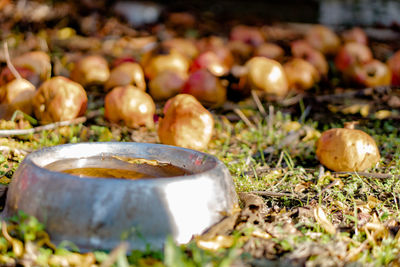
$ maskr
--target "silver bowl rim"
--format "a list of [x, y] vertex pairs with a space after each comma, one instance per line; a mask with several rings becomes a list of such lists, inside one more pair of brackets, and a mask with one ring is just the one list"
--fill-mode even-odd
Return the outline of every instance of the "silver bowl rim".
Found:
[[[198, 178], [198, 176], [203, 175], [212, 174], [215, 170], [227, 168], [225, 164], [216, 157], [207, 153], [191, 149], [169, 145], [139, 142], [121, 142], [112, 141], [108, 142], [84, 142], [64, 144], [40, 148], [28, 154], [20, 164], [22, 166], [28, 165], [33, 168], [32, 172], [37, 170], [52, 175], [52, 179], [69, 179], [89, 181], [92, 182], [96, 181], [118, 183], [152, 183], [156, 180], [159, 182], [163, 181], [168, 182], [181, 181], [183, 177], [186, 180], [190, 180]], [[202, 156], [208, 160], [212, 160], [214, 163], [213, 167], [204, 171], [181, 176], [163, 177], [160, 179], [160, 177], [140, 179], [121, 179], [115, 178], [111, 179], [106, 177], [81, 177], [61, 172], [49, 170], [44, 166], [40, 166], [34, 162], [31, 158], [37, 156], [37, 154], [48, 152], [54, 149], [74, 146], [79, 145], [89, 145], [94, 145], [132, 145], [147, 146], [180, 150], [192, 154], [197, 154]], [[192, 170], [186, 169], [190, 172]]]

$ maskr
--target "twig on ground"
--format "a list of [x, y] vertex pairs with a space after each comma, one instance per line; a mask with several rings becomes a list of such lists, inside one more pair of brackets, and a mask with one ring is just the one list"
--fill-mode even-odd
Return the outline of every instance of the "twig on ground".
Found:
[[84, 123], [85, 122], [87, 118], [85, 117], [79, 117], [74, 119], [65, 121], [57, 122], [45, 125], [32, 128], [28, 129], [22, 129], [4, 130], [0, 130], [0, 137], [5, 137], [23, 135], [31, 134], [36, 133], [42, 131], [55, 129], [59, 127], [68, 126], [76, 124]]
[[318, 196], [322, 195], [324, 192], [330, 188], [332, 188], [332, 187], [337, 185], [340, 184], [340, 180], [338, 179], [337, 179], [331, 183], [323, 189], [318, 193]]
[[293, 97], [286, 99], [282, 100], [281, 103], [282, 105], [288, 107], [286, 106], [290, 106], [296, 104], [304, 98], [304, 94], [300, 93]]
[[281, 166], [282, 161], [283, 159], [284, 153], [283, 149], [280, 154], [280, 156], [277, 163], [276, 168], [280, 168]]
[[249, 128], [255, 128], [254, 124], [252, 123], [240, 109], [236, 108], [234, 108], [234, 112], [238, 115]]
[[300, 198], [297, 195], [290, 193], [275, 192], [267, 191], [252, 191], [248, 193], [259, 195], [262, 196], [275, 197], [279, 198], [280, 197], [285, 197], [296, 198]]
[[251, 93], [254, 101], [257, 106], [258, 109], [262, 115], [262, 116], [266, 117], [267, 115], [267, 114], [257, 94], [253, 89], [251, 92]]
[[383, 173], [376, 173], [358, 172], [334, 172], [331, 174], [336, 175], [351, 175], [355, 174], [361, 176], [367, 177], [370, 178], [385, 179], [396, 178], [400, 178], [400, 175], [387, 174]]

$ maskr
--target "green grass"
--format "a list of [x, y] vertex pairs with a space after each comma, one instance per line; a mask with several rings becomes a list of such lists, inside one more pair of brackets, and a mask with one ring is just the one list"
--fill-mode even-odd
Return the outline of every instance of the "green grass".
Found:
[[[241, 107], [256, 127], [249, 128], [242, 121], [232, 122], [222, 115], [215, 115], [215, 135], [207, 151], [222, 160], [230, 170], [238, 192], [271, 192], [283, 195], [263, 197], [265, 211], [260, 215], [263, 220], [260, 225], [238, 226], [230, 231], [234, 241], [230, 247], [212, 251], [201, 249], [195, 241], [179, 247], [169, 238], [163, 251], [155, 251], [150, 248], [144, 251], [133, 251], [127, 256], [124, 250], [115, 259], [114, 266], [228, 266], [236, 261], [246, 264], [254, 263], [258, 261], [273, 262], [284, 265], [290, 263], [325, 264], [334, 266], [349, 263], [372, 266], [398, 264], [400, 249], [400, 213], [400, 180], [396, 177], [384, 179], [351, 173], [340, 175], [321, 168], [315, 156], [315, 144], [321, 131], [334, 127], [342, 127], [345, 120], [326, 124], [302, 117], [296, 117], [279, 110], [265, 118], [251, 105], [244, 103]], [[156, 141], [154, 130], [135, 130], [109, 125], [100, 117], [95, 119], [96, 124], [82, 124], [25, 136], [0, 139], [0, 145], [10, 147], [0, 157], [0, 182], [7, 184], [24, 155], [21, 151], [29, 151], [46, 146], [87, 141], [130, 141], [132, 137], [145, 141]], [[55, 266], [63, 260], [100, 264], [108, 259], [112, 253], [98, 251], [83, 255], [73, 251], [74, 246], [54, 247], [48, 238], [42, 225], [33, 218], [23, 215], [8, 220], [8, 231], [12, 239], [0, 237], [0, 262], [4, 264], [22, 264], [32, 249], [30, 260], [40, 267], [51, 263]], [[378, 167], [371, 169], [370, 173], [400, 174], [400, 141], [398, 120], [363, 120], [358, 128], [367, 132], [376, 140], [382, 157]], [[319, 207], [325, 214], [328, 223], [316, 220], [315, 211]], [[272, 238], [261, 238], [253, 235], [254, 228], [270, 234]], [[3, 122], [3, 129], [16, 127]], [[333, 225], [335, 231], [330, 233], [329, 224]]]

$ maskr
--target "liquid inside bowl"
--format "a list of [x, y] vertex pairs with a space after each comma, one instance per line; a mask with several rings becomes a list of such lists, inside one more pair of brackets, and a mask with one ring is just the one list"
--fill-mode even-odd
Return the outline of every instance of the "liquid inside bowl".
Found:
[[106, 178], [129, 179], [163, 178], [168, 177], [182, 176], [191, 174], [189, 171], [169, 163], [164, 163], [152, 160], [114, 156], [95, 156], [97, 157], [79, 158], [67, 159], [56, 161], [44, 167], [52, 171], [62, 172], [81, 177], [90, 177], [94, 178], [97, 177]]

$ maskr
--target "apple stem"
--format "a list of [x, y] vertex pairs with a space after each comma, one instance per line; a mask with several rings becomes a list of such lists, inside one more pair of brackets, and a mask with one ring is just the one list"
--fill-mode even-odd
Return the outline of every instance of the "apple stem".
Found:
[[22, 79], [21, 75], [18, 72], [12, 63], [10, 57], [8, 48], [8, 44], [6, 40], [4, 43], [4, 51], [7, 65], [11, 72], [17, 80], [18, 79]]

